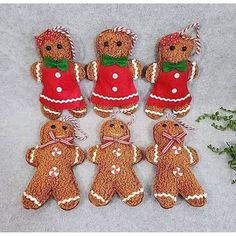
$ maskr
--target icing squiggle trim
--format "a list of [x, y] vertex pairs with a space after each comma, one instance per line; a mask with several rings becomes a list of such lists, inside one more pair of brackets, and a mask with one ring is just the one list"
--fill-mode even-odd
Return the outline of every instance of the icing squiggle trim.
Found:
[[192, 81], [194, 78], [196, 71], [196, 62], [192, 62], [192, 70], [189, 81]]
[[171, 99], [158, 96], [156, 96], [152, 94], [150, 94], [150, 97], [155, 99], [164, 101], [173, 102], [177, 102], [185, 100], [189, 97], [190, 97], [190, 94], [188, 94], [184, 97], [176, 99]]
[[41, 64], [39, 61], [36, 65], [36, 74], [37, 82], [41, 82], [40, 69]]
[[92, 62], [94, 75], [94, 80], [96, 81], [98, 77], [97, 63], [98, 62], [94, 61]]
[[134, 75], [133, 79], [135, 80], [138, 79], [138, 69], [137, 62], [134, 58], [132, 61], [132, 63], [134, 70]]
[[38, 149], [38, 145], [34, 148], [36, 149], [33, 149], [30, 155], [30, 157], [29, 162], [32, 163], [33, 163], [34, 158], [35, 150]]
[[152, 70], [151, 79], [151, 83], [155, 83], [156, 77], [156, 75], [157, 63], [153, 63], [152, 66]]
[[95, 111], [96, 109], [98, 111], [110, 113], [114, 111], [109, 109], [105, 110], [107, 109], [102, 109], [95, 106], [93, 107]]
[[137, 160], [137, 147], [136, 146], [132, 144], [133, 150], [134, 150], [134, 154], [133, 159], [135, 163]]
[[194, 163], [193, 162], [193, 158], [192, 154], [190, 150], [187, 146], [184, 146], [184, 147], [187, 151], [189, 155], [190, 159], [190, 164]]
[[160, 112], [149, 110], [150, 109], [145, 109], [145, 112], [157, 115], [162, 116], [165, 114]]
[[174, 114], [180, 114], [185, 112], [189, 110], [190, 110], [191, 106], [189, 104], [187, 107], [182, 110], [177, 111], [173, 111]]
[[132, 193], [127, 197], [121, 200], [124, 202], [129, 200], [137, 195], [141, 193], [143, 193], [144, 189], [142, 188], [141, 188], [137, 191]]
[[119, 101], [122, 100], [127, 100], [136, 96], [138, 96], [138, 93], [136, 93], [129, 95], [125, 97], [118, 97], [120, 98], [116, 97], [109, 97], [98, 94], [94, 92], [93, 93], [92, 92], [93, 96], [101, 98], [107, 100]]
[[31, 201], [36, 204], [36, 205], [40, 207], [41, 205], [41, 204], [36, 198], [31, 195], [30, 195], [25, 192], [24, 191], [23, 196]]
[[70, 110], [73, 111], [75, 113], [81, 113], [79, 114], [86, 112], [87, 110], [86, 109], [80, 110], [72, 110], [74, 109]]
[[168, 197], [175, 201], [177, 200], [175, 196], [170, 194], [164, 193], [156, 193], [154, 194], [155, 198], [160, 197], [166, 197], [167, 198]]
[[75, 150], [75, 159], [74, 164], [77, 164], [79, 160], [79, 147], [76, 147]]
[[75, 75], [77, 81], [79, 82], [80, 81], [79, 74], [79, 68], [78, 64], [75, 63], [74, 65]]
[[83, 100], [83, 97], [82, 96], [77, 98], [75, 98], [64, 100], [58, 100], [50, 98], [42, 94], [41, 93], [40, 97], [48, 101], [55, 103], [61, 103], [59, 104], [74, 102]]
[[158, 146], [159, 145], [155, 144], [154, 149], [154, 162], [157, 163], [158, 161]]
[[90, 192], [92, 196], [105, 203], [108, 203], [108, 201], [106, 200], [101, 196], [96, 193], [92, 190]]
[[44, 111], [48, 112], [52, 114], [60, 115], [62, 113], [58, 112], [51, 110], [50, 109], [43, 106]]
[[188, 200], [190, 199], [193, 200], [194, 199], [207, 198], [207, 194], [205, 193], [197, 195], [192, 195], [192, 196], [190, 195], [184, 199]]
[[96, 157], [98, 149], [98, 145], [97, 144], [95, 151], [93, 152], [92, 161], [93, 162], [97, 161], [96, 160]]
[[[138, 108], [138, 104], [135, 105], [129, 108], [125, 108], [119, 110], [122, 112], [128, 112], [133, 110], [137, 108]], [[111, 113], [114, 111], [110, 109], [102, 109], [95, 106], [93, 107], [94, 109], [95, 110], [103, 112]]]
[[76, 197], [65, 199], [61, 201], [58, 201], [58, 205], [59, 205], [71, 202], [72, 201], [76, 201], [80, 199], [80, 196], [76, 196]]

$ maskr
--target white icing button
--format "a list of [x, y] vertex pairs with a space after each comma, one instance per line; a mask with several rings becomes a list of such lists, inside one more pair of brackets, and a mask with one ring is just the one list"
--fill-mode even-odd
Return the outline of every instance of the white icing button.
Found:
[[61, 73], [57, 72], [56, 71], [55, 76], [56, 78], [60, 78], [61, 77]]
[[174, 78], [178, 79], [180, 76], [180, 74], [179, 73], [175, 73], [174, 76]]
[[118, 88], [114, 86], [113, 88], [112, 86], [112, 91], [115, 92], [119, 91], [118, 90]]
[[53, 177], [57, 177], [59, 174], [59, 169], [56, 167], [52, 167], [49, 172], [49, 176]]
[[63, 153], [62, 152], [59, 148], [55, 147], [54, 147], [51, 153], [53, 155], [51, 156], [57, 157], [55, 156], [59, 156]]
[[111, 173], [114, 175], [119, 174], [119, 173], [121, 170], [121, 168], [117, 165], [112, 165], [111, 169]]
[[177, 89], [175, 88], [173, 89], [172, 90], [173, 95], [174, 94], [177, 93]]
[[57, 87], [56, 90], [58, 92], [62, 92], [62, 88], [61, 87]]
[[118, 78], [118, 74], [117, 73], [113, 73], [112, 77], [114, 78], [112, 79], [117, 79]]

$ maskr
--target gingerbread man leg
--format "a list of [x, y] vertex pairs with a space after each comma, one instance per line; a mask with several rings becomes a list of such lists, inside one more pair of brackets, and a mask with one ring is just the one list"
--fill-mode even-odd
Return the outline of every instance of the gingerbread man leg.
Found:
[[206, 204], [207, 200], [207, 196], [203, 189], [193, 174], [190, 170], [185, 170], [182, 177], [181, 178], [178, 185], [179, 191], [179, 192], [186, 200], [189, 204], [196, 207], [200, 207]]
[[45, 117], [46, 117], [51, 120], [55, 120], [59, 118], [61, 116], [62, 112], [57, 110], [55, 110], [46, 106], [45, 107], [42, 103], [41, 105], [41, 110]]
[[96, 206], [104, 206], [108, 204], [111, 200], [115, 192], [115, 190], [113, 186], [113, 183], [109, 176], [102, 172], [101, 172], [99, 173], [98, 173], [93, 183], [93, 184], [89, 193], [89, 198], [90, 202]]
[[133, 104], [129, 106], [124, 106], [120, 107], [122, 112], [127, 115], [130, 115], [136, 112], [138, 107], [138, 104]]
[[98, 105], [95, 104], [94, 107], [93, 107], [96, 114], [103, 118], [109, 117], [112, 112], [113, 112], [113, 108], [111, 107], [106, 107]]
[[135, 206], [139, 204], [142, 200], [144, 196], [144, 190], [141, 184], [136, 176], [132, 173], [126, 173], [125, 176], [120, 176], [119, 179], [117, 177], [116, 182], [116, 190], [119, 195], [122, 199], [123, 202], [130, 206]]
[[156, 120], [161, 118], [164, 114], [164, 108], [161, 108], [159, 107], [146, 105], [145, 107], [145, 111], [146, 115], [152, 119]]
[[75, 178], [73, 175], [67, 176], [63, 176], [63, 177], [59, 175], [60, 177], [60, 179], [58, 179], [58, 184], [56, 184], [53, 190], [53, 193], [52, 193], [60, 208], [61, 208], [65, 210], [70, 210], [74, 208], [79, 204], [80, 200], [80, 191]]
[[177, 184], [176, 177], [174, 177], [172, 173], [171, 173], [166, 170], [162, 171], [164, 172], [160, 171], [157, 175], [156, 180], [153, 187], [154, 196], [161, 206], [162, 207], [166, 209], [171, 208], [176, 204], [177, 188]]
[[48, 176], [40, 175], [36, 173], [31, 180], [27, 187], [27, 188], [23, 194], [22, 202], [24, 207], [27, 209], [36, 209], [40, 207], [47, 201], [51, 194], [51, 182], [49, 177]]
[[179, 107], [174, 109], [173, 112], [178, 118], [184, 117], [185, 116], [189, 113], [190, 109], [191, 106], [188, 104], [184, 105], [186, 106]]
[[68, 111], [76, 118], [81, 118], [85, 116], [87, 112], [87, 106], [85, 103], [85, 106], [81, 108], [82, 107], [78, 107], [70, 110]]

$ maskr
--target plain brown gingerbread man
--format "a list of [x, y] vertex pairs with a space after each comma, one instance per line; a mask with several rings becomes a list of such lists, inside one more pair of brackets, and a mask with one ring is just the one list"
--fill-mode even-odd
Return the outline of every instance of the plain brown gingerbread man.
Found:
[[98, 165], [99, 169], [90, 191], [89, 194], [89, 200], [96, 206], [103, 206], [108, 204], [111, 200], [114, 194], [117, 193], [122, 199], [122, 201], [131, 206], [137, 206], [142, 200], [144, 195], [142, 186], [135, 173], [132, 167], [132, 165], [141, 161], [142, 157], [142, 152], [138, 147], [130, 143], [130, 133], [127, 124], [117, 119], [111, 119], [102, 124], [100, 134], [101, 144], [91, 147], [88, 152], [88, 159], [92, 162]]

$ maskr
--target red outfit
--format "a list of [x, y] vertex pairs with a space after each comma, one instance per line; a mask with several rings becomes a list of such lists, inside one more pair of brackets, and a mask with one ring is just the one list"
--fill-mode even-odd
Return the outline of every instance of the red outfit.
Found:
[[74, 67], [74, 63], [69, 61], [69, 66], [68, 71], [62, 71], [57, 68], [47, 68], [43, 65], [41, 69], [42, 76], [41, 77], [43, 88], [42, 94], [40, 96], [40, 102], [44, 105], [55, 110], [61, 111], [65, 109], [84, 108], [85, 106], [85, 102], [81, 93], [80, 88], [76, 79], [76, 73]]
[[191, 73], [191, 63], [188, 63], [187, 70], [184, 72], [175, 69], [169, 72], [163, 72], [162, 70], [160, 71], [155, 83], [152, 91], [147, 101], [147, 105], [152, 106], [154, 106], [162, 108], [169, 108], [173, 109], [177, 107], [182, 107], [188, 104], [190, 104], [192, 98], [191, 97], [188, 90], [187, 83], [189, 79], [189, 77]]
[[128, 66], [126, 67], [121, 67], [117, 65], [107, 66], [102, 65], [98, 63], [98, 76], [94, 90], [91, 97], [91, 103], [102, 106], [118, 107], [121, 106], [129, 106], [138, 103], [139, 97], [133, 81], [133, 78], [130, 70]]

